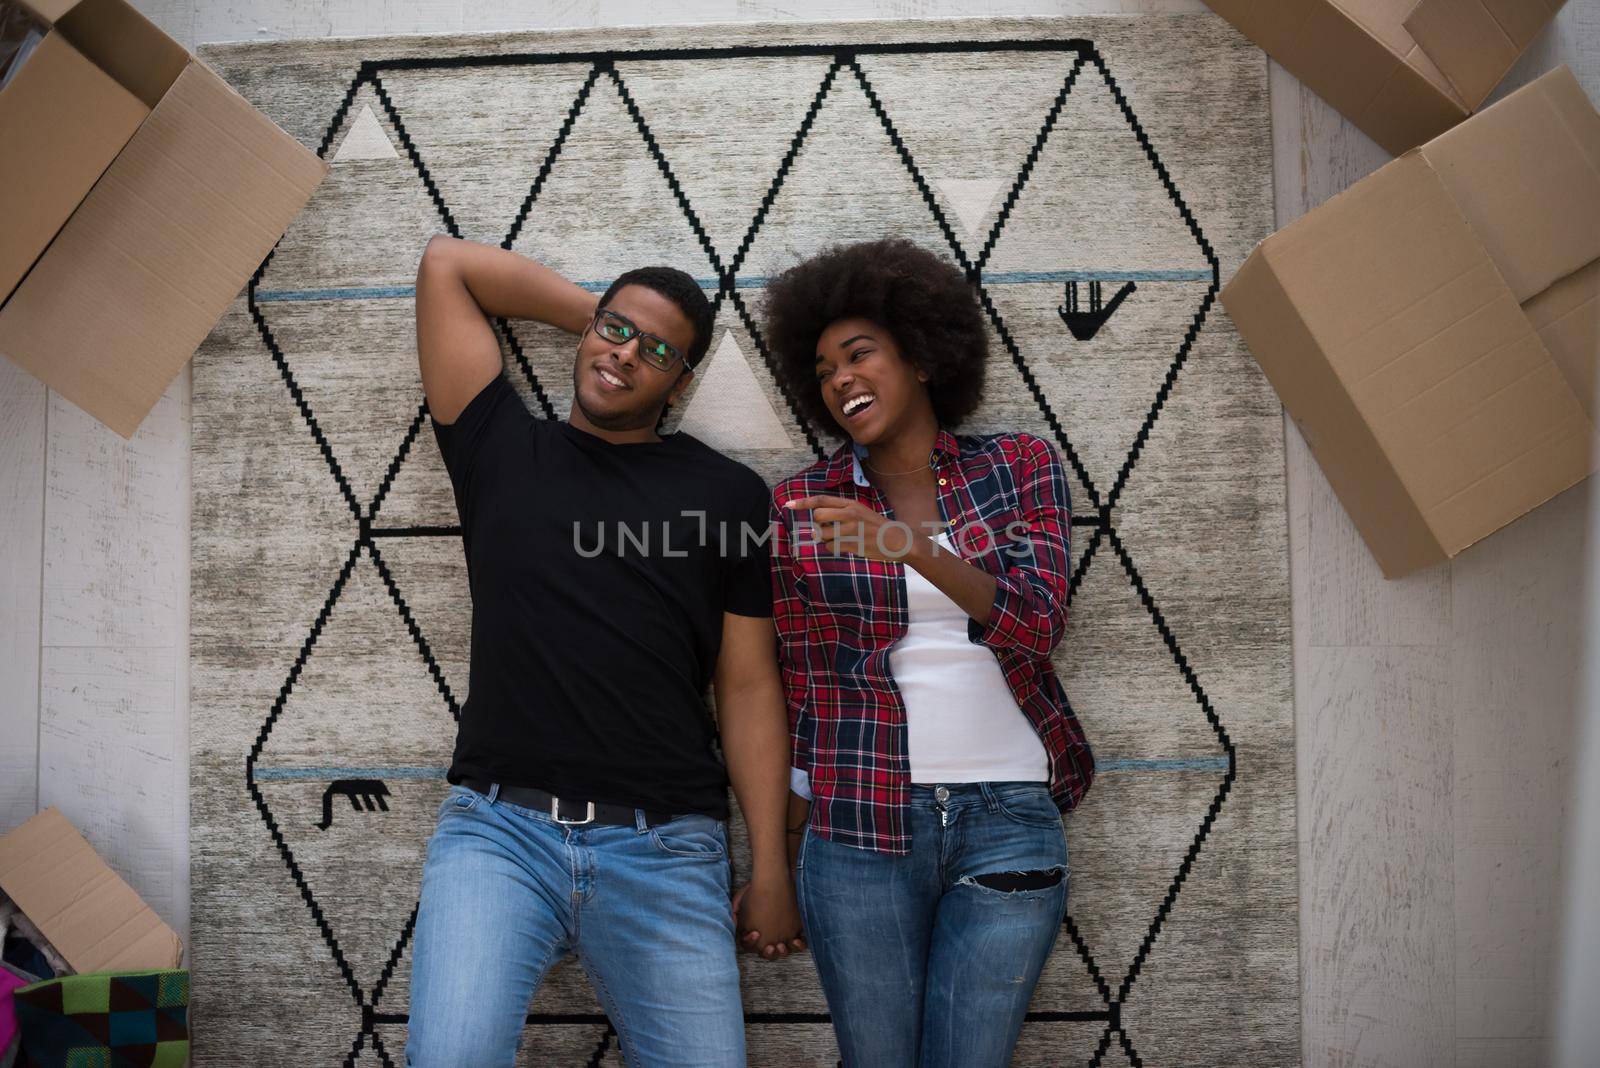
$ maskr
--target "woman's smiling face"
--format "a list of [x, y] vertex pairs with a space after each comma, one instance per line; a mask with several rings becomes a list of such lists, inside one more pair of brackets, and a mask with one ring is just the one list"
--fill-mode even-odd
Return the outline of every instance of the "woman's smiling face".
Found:
[[856, 442], [865, 446], [887, 439], [905, 424], [907, 415], [916, 407], [931, 405], [925, 386], [926, 376], [902, 355], [892, 334], [868, 318], [854, 317], [837, 320], [823, 330], [817, 341], [815, 372], [825, 406], [839, 426]]

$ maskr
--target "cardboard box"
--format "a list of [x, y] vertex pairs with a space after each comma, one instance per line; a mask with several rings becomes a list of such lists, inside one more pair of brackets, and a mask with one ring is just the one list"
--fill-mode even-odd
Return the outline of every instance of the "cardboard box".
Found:
[[122, 0], [23, 0], [22, 5], [51, 29], [0, 95], [0, 352], [123, 436], [130, 437], [308, 199], [328, 169], [324, 162], [258, 112], [208, 68]]
[[1442, 134], [1477, 109], [1565, 0], [1207, 0], [1207, 4], [1394, 156]]
[[180, 939], [98, 855], [60, 811], [52, 805], [0, 838], [0, 887], [77, 972], [131, 971], [179, 967], [183, 949]]
[[1563, 66], [1378, 171], [1260, 243], [1221, 292], [1222, 301], [1386, 575], [1396, 577], [1451, 557], [1594, 471], [1595, 369], [1600, 357], [1600, 117], [1568, 69]]

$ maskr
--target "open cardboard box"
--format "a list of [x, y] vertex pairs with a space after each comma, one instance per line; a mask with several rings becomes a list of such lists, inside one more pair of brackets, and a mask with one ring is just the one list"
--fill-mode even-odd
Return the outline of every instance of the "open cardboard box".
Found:
[[1205, 2], [1394, 156], [1440, 135], [1478, 108], [1539, 32], [1561, 8], [1566, 0], [1209, 0]]
[[1595, 380], [1600, 354], [1600, 117], [1568, 68], [1562, 66], [1374, 173], [1260, 243], [1221, 292], [1221, 300], [1388, 578], [1450, 558], [1594, 471]]
[[0, 838], [0, 887], [77, 973], [178, 968], [184, 948], [176, 933], [105, 863], [60, 811], [51, 805]]
[[122, 0], [0, 0], [20, 4], [50, 31], [0, 92], [0, 352], [121, 435], [129, 438], [308, 199], [327, 171], [325, 163], [262, 115], [207, 67]]

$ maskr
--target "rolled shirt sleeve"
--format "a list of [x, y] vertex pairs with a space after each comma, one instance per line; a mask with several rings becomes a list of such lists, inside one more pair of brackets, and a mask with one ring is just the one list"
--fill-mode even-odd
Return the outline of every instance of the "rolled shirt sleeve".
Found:
[[1020, 512], [1013, 528], [997, 533], [1012, 539], [1011, 544], [997, 549], [1006, 568], [996, 575], [996, 592], [986, 624], [969, 619], [969, 640], [999, 650], [1014, 650], [1038, 658], [1049, 657], [1065, 631], [1071, 572], [1070, 539], [1070, 496], [1063, 466], [1052, 445], [1036, 436], [1018, 434], [1020, 448], [1015, 467]]

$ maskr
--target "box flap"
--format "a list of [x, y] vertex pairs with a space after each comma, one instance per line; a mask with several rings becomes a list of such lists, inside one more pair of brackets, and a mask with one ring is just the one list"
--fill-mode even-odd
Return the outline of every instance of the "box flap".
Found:
[[50, 32], [0, 94], [0, 235], [0, 305], [5, 300], [140, 125], [149, 109], [73, 48], [59, 33]]
[[1332, 368], [1269, 259], [1263, 241], [1219, 294], [1221, 301], [1304, 438], [1307, 445], [1386, 576], [1395, 577], [1441, 561], [1446, 557], [1391, 462]]
[[156, 105], [191, 60], [188, 51], [163, 32], [125, 0], [77, 0], [53, 20], [56, 29], [87, 57], [152, 109]]
[[1304, 325], [1295, 358], [1332, 369], [1315, 387], [1304, 390], [1294, 415], [1301, 424], [1338, 426], [1345, 435], [1337, 462], [1355, 469], [1342, 471], [1317, 457], [1387, 575], [1400, 574], [1393, 561], [1420, 558], [1411, 524], [1380, 521], [1364, 483], [1386, 484], [1390, 477], [1359, 438], [1356, 424], [1370, 432], [1444, 556], [1453, 554], [1587, 475], [1592, 427], [1581, 404], [1423, 152], [1414, 149], [1261, 243], [1278, 291], [1260, 285], [1253, 299], [1272, 310], [1245, 309], [1235, 320], [1276, 387], [1270, 367], [1291, 357], [1265, 347], [1284, 343], [1254, 324], [1294, 316]]
[[1556, 281], [1600, 257], [1600, 117], [1567, 67], [1558, 67], [1421, 148], [1492, 257], [1519, 301], [1527, 300]]
[[134, 431], [307, 200], [328, 169], [321, 159], [283, 132], [201, 63], [191, 63], [98, 183], [0, 313], [0, 351], [126, 438]]
[[1596, 412], [1597, 365], [1600, 361], [1600, 259], [1562, 279], [1522, 305], [1523, 310], [1586, 411], [1591, 422], [1600, 426], [1600, 413]]
[[1404, 64], [1399, 57], [1340, 7], [1325, 0], [1207, 0], [1210, 5], [1342, 113], [1353, 117], [1365, 111], [1384, 85]]
[[1334, 212], [1314, 211], [1320, 234], [1284, 254], [1296, 258], [1296, 303], [1446, 554], [1453, 554], [1586, 476], [1591, 424], [1489, 255], [1421, 149], [1388, 164], [1347, 192]]
[[1467, 114], [1463, 106], [1450, 95], [1449, 84], [1404, 32], [1396, 5], [1410, 0], [1366, 0], [1338, 5], [1327, 0], [1205, 0], [1208, 4], [1315, 92], [1391, 153], [1398, 155], [1450, 128]]
[[77, 972], [127, 971], [178, 967], [182, 954], [181, 940], [99, 856], [58, 809], [49, 806], [0, 839], [0, 886]]
[[78, 0], [13, 0], [37, 19], [47, 24], [53, 24], [71, 10]]
[[1470, 108], [1475, 110], [1485, 100], [1537, 34], [1557, 13], [1566, 0], [1421, 0], [1404, 20], [1404, 27], [1421, 46]]
[[1260, 268], [1266, 280], [1258, 280], [1242, 267], [1220, 296], [1329, 482], [1364, 539], [1385, 576], [1397, 577], [1444, 560], [1444, 553], [1407, 494], [1390, 461], [1306, 333], [1267, 267]]

